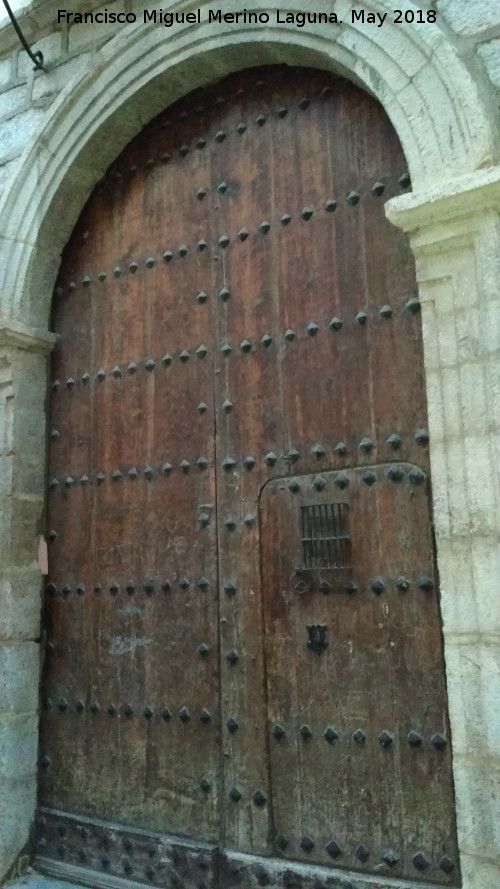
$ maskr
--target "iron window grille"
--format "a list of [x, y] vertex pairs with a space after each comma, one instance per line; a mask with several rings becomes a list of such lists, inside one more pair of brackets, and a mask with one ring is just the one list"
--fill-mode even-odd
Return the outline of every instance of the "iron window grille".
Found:
[[302, 551], [303, 563], [300, 570], [331, 569], [343, 569], [351, 567], [351, 543], [348, 524], [348, 504], [342, 503], [328, 503], [302, 506], [300, 515]]

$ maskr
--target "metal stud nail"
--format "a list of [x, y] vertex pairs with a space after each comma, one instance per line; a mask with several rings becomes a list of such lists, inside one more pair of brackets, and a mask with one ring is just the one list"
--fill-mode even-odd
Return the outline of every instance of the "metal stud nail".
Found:
[[441, 751], [444, 750], [447, 745], [446, 738], [442, 735], [436, 732], [431, 738], [431, 744], [437, 749]]
[[342, 850], [338, 843], [333, 839], [325, 846], [325, 848], [329, 855], [334, 859], [338, 858], [342, 854]]
[[343, 325], [343, 323], [341, 319], [335, 316], [330, 320], [329, 325], [329, 329], [337, 331], [341, 329]]
[[251, 351], [252, 345], [251, 341], [244, 339], [240, 344], [240, 350], [245, 353], [247, 353]]
[[224, 520], [224, 526], [230, 531], [234, 531], [237, 525], [235, 518], [231, 516], [227, 516]]
[[429, 866], [430, 862], [422, 852], [418, 852], [412, 856], [412, 862], [415, 868], [421, 871], [425, 870]]
[[246, 240], [249, 235], [249, 233], [247, 229], [243, 227], [237, 233], [237, 238], [242, 242]]
[[360, 441], [358, 446], [359, 450], [364, 451], [362, 452], [368, 453], [372, 450], [373, 446], [372, 440], [368, 437], [363, 437]]
[[301, 210], [300, 215], [303, 220], [307, 221], [311, 219], [314, 214], [314, 208], [309, 206], [306, 206]]
[[301, 107], [301, 110], [305, 110], [310, 104], [310, 100], [311, 101], [309, 97], [303, 97], [299, 100], [298, 105], [300, 109]]
[[378, 197], [382, 195], [385, 189], [385, 184], [381, 181], [376, 181], [372, 187], [371, 190], [372, 195], [376, 196]]
[[316, 490], [320, 491], [324, 489], [326, 485], [326, 480], [322, 477], [320, 476], [316, 476], [313, 481], [313, 486]]
[[162, 711], [161, 712], [161, 716], [164, 721], [164, 722], [168, 722], [172, 717], [172, 712], [168, 707], [164, 707]]
[[61, 434], [58, 430], [54, 429], [52, 429], [50, 433], [50, 436], [51, 440], [56, 440], [60, 439], [61, 435]]
[[310, 853], [314, 847], [314, 841], [307, 835], [302, 837], [300, 842], [300, 846], [305, 852]]
[[386, 440], [386, 444], [394, 450], [399, 450], [401, 443], [401, 439], [399, 435], [393, 432]]
[[52, 390], [55, 392], [59, 389], [61, 384], [60, 380], [55, 380], [52, 384]]
[[297, 479], [293, 479], [289, 481], [288, 486], [289, 490], [293, 493], [297, 493], [301, 488], [301, 486], [298, 480]]
[[235, 786], [233, 786], [230, 791], [229, 794], [229, 798], [234, 802], [238, 802], [242, 799], [242, 794], [239, 789]]
[[261, 337], [260, 342], [265, 348], [267, 348], [271, 345], [272, 341], [272, 337], [267, 333]]
[[95, 699], [90, 705], [90, 711], [95, 715], [99, 712], [100, 708], [99, 704]]
[[207, 142], [206, 138], [202, 137], [199, 137], [196, 143], [196, 147], [200, 150], [201, 150], [206, 146]]
[[409, 172], [405, 172], [398, 178], [398, 182], [401, 187], [402, 188], [406, 189], [410, 187], [411, 185], [411, 178]]
[[238, 721], [233, 717], [230, 717], [227, 721], [226, 725], [228, 730], [230, 733], [234, 733], [238, 729], [239, 725]]
[[223, 587], [224, 593], [228, 596], [234, 596], [236, 592], [236, 587], [232, 581], [225, 581]]
[[104, 369], [100, 368], [96, 373], [96, 377], [99, 382], [100, 382], [104, 379], [106, 375]]
[[252, 796], [252, 800], [254, 804], [258, 807], [263, 807], [267, 802], [267, 797], [261, 789], [257, 789]]
[[266, 454], [264, 458], [264, 462], [270, 467], [274, 466], [278, 459], [276, 454], [272, 451], [271, 451]]
[[102, 472], [100, 472], [96, 474], [96, 481], [98, 485], [100, 485], [104, 483], [105, 479], [105, 474]]
[[284, 458], [291, 463], [295, 463], [300, 457], [300, 452], [296, 448], [292, 447], [287, 450], [288, 451], [284, 454]]
[[271, 227], [271, 225], [269, 221], [265, 220], [260, 223], [258, 227], [259, 231], [263, 234], [267, 234]]
[[391, 318], [393, 313], [393, 312], [392, 308], [388, 305], [383, 305], [379, 310], [379, 314], [382, 318], [387, 319]]
[[226, 357], [231, 353], [232, 349], [230, 343], [226, 342], [222, 345], [221, 350], [222, 354]]
[[287, 213], [283, 213], [279, 221], [282, 226], [286, 226], [290, 223], [291, 219], [291, 215]]
[[421, 309], [421, 305], [419, 299], [415, 297], [412, 297], [406, 302], [405, 307], [406, 311], [413, 315], [420, 313]]
[[145, 719], [150, 720], [154, 714], [152, 708], [148, 706], [146, 706], [143, 711], [143, 714], [142, 714]]
[[367, 861], [369, 856], [369, 851], [367, 847], [363, 844], [359, 844], [356, 848], [354, 853], [356, 858], [363, 863]]
[[165, 475], [169, 475], [173, 468], [171, 463], [167, 462], [166, 461], [163, 465], [162, 463], [161, 472]]
[[138, 267], [138, 263], [134, 261], [133, 261], [129, 264], [128, 268], [129, 272], [133, 274], [137, 271]]
[[51, 529], [48, 533], [48, 538], [52, 543], [56, 538], [57, 540], [58, 535], [55, 529]]
[[324, 204], [324, 209], [328, 212], [334, 212], [337, 207], [337, 202], [333, 199], [327, 199]]
[[281, 106], [277, 111], [277, 116], [282, 119], [288, 114], [288, 110], [285, 106]]
[[226, 133], [221, 130], [216, 133], [215, 137], [214, 137], [216, 142], [220, 144], [221, 143], [226, 139]]
[[202, 252], [207, 249], [208, 245], [206, 240], [202, 239], [200, 239], [197, 243], [197, 251]]
[[111, 372], [114, 378], [121, 378], [122, 375], [120, 367], [117, 365], [115, 366], [114, 366]]
[[171, 589], [171, 584], [169, 580], [165, 579], [160, 582], [160, 586], [163, 592], [169, 592]]
[[94, 592], [97, 593], [101, 592], [102, 591], [102, 587], [100, 583], [95, 583], [93, 587]]
[[353, 740], [358, 744], [363, 744], [366, 740], [366, 736], [364, 732], [360, 729], [353, 733]]
[[112, 270], [112, 274], [114, 278], [118, 278], [121, 276], [122, 272], [121, 268], [117, 266]]
[[323, 736], [324, 740], [331, 744], [338, 740], [340, 736], [332, 727], [328, 727], [323, 731]]
[[221, 464], [223, 469], [228, 472], [232, 470], [236, 465], [236, 461], [233, 457], [228, 456], [226, 457], [225, 457]]
[[323, 445], [319, 443], [317, 443], [311, 447], [310, 451], [311, 455], [317, 459], [319, 459], [325, 455], [325, 449]]
[[135, 584], [133, 580], [130, 579], [126, 581], [125, 585], [125, 589], [128, 594], [131, 595], [135, 592]]
[[392, 465], [389, 469], [387, 473], [388, 478], [392, 481], [397, 482], [401, 480], [404, 476], [404, 473], [400, 466]]
[[199, 358], [203, 359], [207, 354], [208, 350], [206, 346], [203, 343], [196, 348], [196, 354]]
[[365, 325], [367, 320], [368, 320], [368, 316], [366, 312], [362, 311], [360, 311], [356, 314], [355, 319], [355, 321], [358, 325], [363, 326]]
[[178, 152], [181, 157], [186, 157], [189, 152], [189, 147], [185, 144], [184, 144], [179, 148]]
[[424, 446], [428, 444], [429, 440], [429, 434], [427, 430], [423, 428], [416, 430], [414, 437], [415, 441], [420, 445]]
[[120, 588], [119, 587], [118, 582], [114, 581], [110, 584], [109, 589], [109, 593], [110, 591], [111, 595], [116, 596], [118, 593]]
[[85, 586], [83, 583], [79, 583], [76, 587], [76, 593], [80, 596], [85, 594], [86, 590]]
[[225, 195], [228, 190], [228, 184], [224, 181], [222, 181], [217, 187], [217, 191], [219, 195]]
[[279, 741], [285, 734], [285, 730], [284, 728], [281, 724], [277, 724], [272, 727], [271, 733], [275, 739]]
[[212, 786], [210, 781], [205, 777], [204, 777], [200, 780], [199, 784], [200, 788], [206, 793], [210, 791]]
[[188, 252], [188, 248], [186, 244], [181, 244], [178, 248], [178, 252], [179, 256], [183, 258], [184, 257], [186, 256]]
[[153, 268], [156, 263], [156, 258], [151, 256], [150, 256], [145, 260], [145, 264], [147, 268]]
[[226, 234], [221, 234], [218, 239], [217, 241], [218, 245], [224, 249], [228, 246], [230, 242], [230, 237]]
[[189, 588], [190, 584], [190, 580], [186, 577], [182, 577], [179, 581], [179, 585], [181, 589], [185, 590]]
[[306, 327], [305, 329], [307, 334], [312, 337], [316, 335], [319, 329], [318, 325], [314, 322], [309, 322]]
[[203, 457], [199, 457], [196, 462], [196, 464], [200, 470], [206, 469], [209, 464], [209, 462], [207, 458]]
[[77, 284], [73, 281], [68, 285], [68, 289], [70, 292], [74, 292], [76, 289]]
[[205, 591], [208, 589], [209, 583], [207, 579], [203, 575], [199, 580], [197, 586], [198, 584], [199, 589]]
[[202, 415], [207, 411], [208, 407], [204, 402], [200, 402], [197, 406], [196, 411], [201, 415]]
[[184, 459], [179, 463], [179, 467], [183, 473], [187, 473], [189, 471], [190, 467], [190, 462], [185, 459]]
[[186, 363], [189, 359], [190, 355], [188, 350], [182, 350], [179, 355], [179, 359], [182, 363]]
[[312, 732], [310, 728], [307, 724], [303, 724], [300, 728], [299, 730], [300, 734], [304, 741], [309, 740], [312, 736]]
[[239, 657], [235, 649], [231, 650], [226, 654], [226, 658], [229, 664], [233, 666], [239, 661]]
[[353, 206], [357, 205], [360, 199], [360, 195], [359, 193], [355, 191], [350, 191], [352, 192], [349, 192], [346, 198], [347, 203]]
[[75, 380], [71, 377], [69, 377], [66, 381], [66, 385], [69, 390], [73, 389], [75, 385]]
[[211, 720], [211, 713], [205, 708], [203, 708], [200, 712], [200, 721], [204, 724], [208, 724]]
[[143, 589], [145, 593], [149, 596], [153, 594], [155, 589], [155, 586], [153, 578], [149, 578], [144, 581], [143, 585]]
[[56, 594], [57, 590], [57, 588], [55, 584], [51, 582], [46, 587], [46, 592], [50, 595], [52, 596]]
[[208, 297], [207, 293], [204, 291], [199, 291], [196, 297], [196, 299], [199, 304], [203, 304], [207, 302]]
[[278, 848], [282, 851], [284, 851], [287, 847], [289, 843], [289, 841], [287, 837], [283, 834], [282, 833], [278, 833], [275, 841]]
[[201, 201], [206, 197], [207, 193], [207, 189], [203, 187], [199, 187], [195, 193], [196, 198], [200, 201]]
[[393, 867], [398, 863], [399, 859], [395, 852], [392, 848], [387, 848], [382, 850], [381, 855], [381, 860], [385, 862], [389, 867]]
[[410, 585], [408, 579], [403, 576], [397, 578], [395, 585], [397, 589], [403, 592], [405, 592], [409, 589]]
[[107, 276], [105, 272], [103, 271], [102, 271], [98, 273], [98, 279], [101, 283], [105, 280]]
[[349, 479], [347, 475], [341, 472], [336, 475], [334, 484], [342, 490], [346, 488], [349, 483]]
[[72, 587], [68, 584], [64, 584], [66, 585], [63, 585], [62, 590], [63, 594], [66, 596], [70, 595], [72, 591]]
[[118, 469], [114, 471], [113, 470], [112, 477], [113, 481], [119, 481], [121, 480], [123, 476], [120, 470]]
[[393, 742], [393, 738], [391, 734], [385, 730], [378, 735], [378, 740], [381, 746], [385, 748], [389, 747]]
[[425, 480], [425, 476], [423, 472], [419, 469], [417, 467], [413, 467], [408, 473], [408, 477], [411, 483], [415, 485], [422, 484]]
[[210, 516], [209, 514], [205, 512], [201, 512], [198, 516], [198, 520], [202, 528], [208, 527], [208, 526], [210, 522]]
[[237, 131], [239, 135], [241, 135], [246, 131], [247, 127], [244, 123], [241, 123], [237, 125], [236, 130]]
[[171, 262], [173, 258], [173, 252], [169, 250], [165, 250], [162, 255], [162, 259], [167, 263]]
[[414, 731], [410, 731], [407, 737], [407, 742], [413, 747], [420, 747], [422, 744], [422, 737], [418, 733]]
[[75, 708], [78, 713], [82, 713], [85, 709], [85, 705], [83, 700], [79, 699], [78, 699], [75, 704]]
[[419, 588], [429, 593], [434, 587], [434, 582], [430, 577], [426, 576], [421, 576], [418, 580], [417, 584]]
[[455, 867], [455, 863], [453, 859], [452, 859], [447, 856], [443, 856], [439, 862], [439, 867], [444, 873], [449, 874], [453, 871]]
[[127, 371], [129, 374], [133, 374], [136, 372], [137, 368], [137, 364], [133, 362], [130, 362], [127, 366]]
[[284, 338], [289, 342], [293, 341], [295, 337], [295, 332], [291, 329], [290, 328], [286, 330], [284, 334]]
[[255, 523], [255, 516], [249, 513], [244, 516], [243, 520], [243, 524], [247, 527], [252, 527]]
[[188, 722], [190, 719], [190, 714], [187, 708], [188, 707], [183, 706], [180, 710], [178, 715], [179, 715], [180, 720], [184, 723]]
[[252, 456], [245, 456], [243, 460], [243, 464], [245, 468], [245, 469], [250, 470], [255, 466], [256, 461], [254, 457]]
[[74, 481], [73, 477], [69, 476], [64, 480], [64, 483], [65, 487], [70, 488], [73, 486], [74, 482]]
[[371, 582], [370, 587], [371, 591], [378, 596], [383, 592], [384, 588], [384, 584], [381, 579], [377, 578]]
[[68, 708], [68, 704], [67, 699], [63, 698], [58, 701], [57, 707], [61, 712], [65, 712]]

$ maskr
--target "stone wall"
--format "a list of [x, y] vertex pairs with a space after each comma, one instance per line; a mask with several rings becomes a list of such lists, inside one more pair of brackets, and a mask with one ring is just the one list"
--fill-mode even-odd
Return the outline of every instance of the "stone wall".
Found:
[[[205, 36], [211, 59], [202, 58], [203, 42], [164, 31], [148, 35], [143, 27], [94, 25], [57, 26], [53, 0], [36, 0], [18, 17], [29, 41], [44, 54], [46, 70], [36, 73], [8, 22], [0, 32], [0, 880], [27, 843], [35, 804], [41, 577], [36, 560], [37, 536], [44, 531], [46, 369], [52, 338], [47, 329], [50, 296], [61, 250], [88, 193], [110, 161], [149, 118], [184, 91], [242, 65], [279, 61], [324, 65], [356, 78], [378, 95], [399, 132], [412, 172], [415, 193], [396, 200], [389, 209], [392, 220], [408, 231], [416, 257], [423, 314], [435, 514], [456, 783], [458, 825], [465, 889], [491, 889], [500, 884], [498, 799], [500, 795], [500, 653], [498, 513], [500, 498], [499, 460], [500, 208], [500, 147], [498, 109], [500, 94], [500, 5], [492, 0], [421, 0], [420, 8], [438, 10], [438, 27], [369, 30], [369, 25], [343, 29], [338, 39], [312, 28], [276, 35], [238, 33], [222, 54], [212, 33]], [[117, 0], [106, 5], [107, 11], [141, 11], [136, 0]], [[362, 7], [385, 13], [397, 5], [386, 0], [367, 0]], [[70, 3], [73, 10], [97, 9], [96, 3]], [[193, 9], [197, 5], [186, 0], [174, 8]], [[176, 65], [163, 81], [158, 74]], [[352, 4], [338, 0], [345, 12]]]

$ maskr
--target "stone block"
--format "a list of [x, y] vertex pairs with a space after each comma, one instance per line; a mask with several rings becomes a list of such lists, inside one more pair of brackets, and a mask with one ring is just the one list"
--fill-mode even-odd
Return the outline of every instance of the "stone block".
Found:
[[4, 60], [0, 62], [0, 91], [1, 91], [7, 88], [12, 84], [13, 78], [13, 57]]
[[41, 110], [29, 109], [2, 124], [2, 136], [0, 144], [0, 164], [6, 163], [23, 153], [24, 150], [32, 145], [35, 135], [43, 130], [43, 121], [46, 114]]
[[36, 78], [33, 85], [32, 99], [35, 103], [40, 99], [49, 96], [53, 98], [59, 94], [66, 86], [71, 81], [81, 76], [88, 70], [91, 52], [82, 52], [81, 54], [74, 57], [59, 64], [51, 64], [45, 76]]
[[6, 779], [16, 779], [33, 776], [36, 772], [38, 741], [38, 714], [22, 714], [24, 715], [0, 716], [0, 784]]
[[0, 93], [0, 121], [7, 120], [23, 112], [29, 106], [30, 98], [27, 85], [23, 84], [4, 91]]
[[[18, 81], [27, 81], [34, 75], [34, 83], [46, 78], [52, 67], [61, 59], [63, 52], [63, 31], [56, 31], [39, 39], [35, 36], [31, 42], [33, 52], [41, 51], [44, 58], [45, 71], [39, 71], [33, 72], [33, 63], [26, 53], [20, 53], [18, 59], [18, 64], [17, 73]], [[58, 16], [54, 13], [54, 20]]]
[[438, 15], [442, 17], [452, 30], [462, 36], [472, 36], [486, 29], [500, 25], [500, 6], [491, 0], [472, 0], [472, 2], [464, 2], [464, 0], [438, 0]]
[[36, 779], [33, 775], [20, 778], [2, 778], [2, 785], [0, 797], [0, 874], [4, 874], [12, 865], [16, 858], [28, 841], [36, 804]]
[[486, 67], [489, 78], [495, 86], [500, 87], [500, 37], [480, 45], [478, 48], [478, 53]]
[[16, 566], [30, 567], [37, 558], [37, 537], [43, 530], [45, 525], [44, 512], [44, 499], [42, 491], [41, 497], [11, 497], [12, 502], [10, 526], [10, 549], [8, 555], [8, 564]]
[[[489, 858], [491, 863], [497, 861], [500, 838], [500, 768], [492, 762], [459, 756], [454, 756], [454, 773], [457, 804], [457, 825], [463, 854], [469, 853], [473, 856]], [[465, 883], [464, 886], [472, 886], [476, 889], [491, 889], [498, 884]]]
[[44, 583], [37, 564], [29, 568], [17, 568], [5, 569], [0, 576], [0, 640], [30, 640], [37, 639], [40, 634], [41, 590]]
[[0, 643], [0, 713], [13, 712], [30, 714], [36, 711], [38, 707], [39, 687], [39, 644], [35, 642], [18, 642], [14, 643]]
[[438, 553], [438, 562], [440, 581], [441, 612], [443, 621], [443, 630], [446, 638], [451, 634], [476, 634], [479, 630], [479, 619], [475, 593], [475, 579], [473, 573], [471, 550], [474, 542], [468, 538], [459, 540], [447, 539], [439, 540]]
[[[71, 55], [85, 50], [92, 46], [96, 47], [100, 45], [111, 38], [123, 28], [128, 26], [121, 24], [108, 24], [102, 23], [86, 23], [70, 25], [68, 47], [68, 53]], [[95, 13], [107, 9], [109, 13], [116, 13], [123, 12], [125, 8], [124, 0], [117, 0], [117, 2], [110, 3], [97, 8], [92, 11]]]

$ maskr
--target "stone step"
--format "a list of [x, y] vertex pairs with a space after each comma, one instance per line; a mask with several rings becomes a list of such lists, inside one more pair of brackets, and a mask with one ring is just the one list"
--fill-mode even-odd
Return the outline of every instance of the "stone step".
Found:
[[88, 889], [88, 887], [60, 881], [52, 878], [46, 877], [36, 874], [30, 874], [11, 882], [5, 884], [5, 889]]

